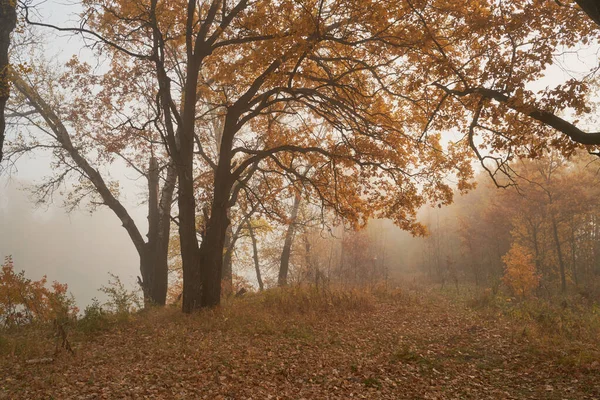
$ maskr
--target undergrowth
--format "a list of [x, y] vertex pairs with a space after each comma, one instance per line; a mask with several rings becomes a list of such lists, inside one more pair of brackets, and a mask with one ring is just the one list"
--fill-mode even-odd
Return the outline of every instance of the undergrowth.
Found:
[[[175, 330], [230, 331], [253, 335], [278, 335], [309, 340], [312, 338], [311, 323], [327, 313], [331, 318], [343, 318], [349, 313], [370, 311], [375, 305], [376, 297], [370, 291], [354, 289], [337, 289], [317, 290], [311, 287], [290, 287], [270, 289], [259, 293], [247, 293], [244, 297], [225, 300], [221, 307], [205, 310], [189, 315], [182, 314], [177, 305], [138, 311], [118, 309], [111, 307], [104, 307], [95, 299], [85, 310], [82, 316], [69, 327], [68, 338], [75, 350], [84, 347], [86, 342], [121, 330], [133, 329], [138, 333], [151, 332], [162, 327]], [[0, 331], [0, 356], [11, 356], [29, 359], [34, 358], [55, 356], [58, 337], [51, 324], [34, 324], [10, 331]], [[397, 298], [398, 292], [388, 294], [386, 298]], [[383, 298], [385, 294], [381, 290], [376, 298]]]
[[578, 365], [584, 365], [600, 359], [600, 351], [596, 345], [600, 340], [600, 300], [594, 296], [583, 295], [578, 292], [521, 298], [512, 297], [500, 291], [495, 294], [490, 289], [473, 291], [472, 288], [463, 290], [462, 294], [454, 294], [462, 299], [467, 307], [491, 319], [497, 320], [500, 316], [511, 324], [514, 338], [522, 339], [532, 343], [531, 350], [538, 352], [561, 352], [563, 363]]
[[304, 314], [317, 312], [318, 313], [330, 311], [366, 311], [372, 308], [376, 302], [373, 294], [367, 290], [353, 289], [330, 289], [320, 290], [310, 287], [300, 287], [280, 288], [276, 288], [268, 290], [258, 295], [261, 303], [263, 307], [269, 310], [286, 314]]

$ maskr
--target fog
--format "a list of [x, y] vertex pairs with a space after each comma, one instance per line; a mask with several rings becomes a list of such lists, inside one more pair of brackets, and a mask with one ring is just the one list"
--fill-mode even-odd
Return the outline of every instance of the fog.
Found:
[[[12, 256], [17, 271], [24, 270], [27, 277], [36, 281], [46, 274], [48, 282], [57, 281], [68, 284], [69, 289], [82, 309], [95, 297], [101, 301], [105, 300], [104, 294], [97, 290], [108, 282], [109, 272], [117, 275], [131, 288], [137, 288], [136, 278], [139, 273], [139, 263], [137, 254], [126, 232], [113, 212], [104, 206], [92, 213], [82, 208], [68, 213], [61, 205], [60, 198], [55, 198], [53, 203], [37, 207], [30, 198], [27, 189], [29, 182], [15, 179], [2, 179], [0, 185], [0, 257]], [[397, 281], [414, 279], [423, 239], [416, 238], [394, 226], [390, 221], [371, 221], [367, 229], [377, 249], [377, 255], [388, 269], [390, 280]], [[141, 230], [145, 230], [144, 207], [129, 205], [129, 209]], [[255, 279], [252, 268], [239, 264], [234, 266], [235, 273], [246, 276], [253, 284]]]
[[[12, 255], [16, 271], [24, 270], [28, 278], [38, 280], [45, 274], [50, 282], [55, 280], [63, 283], [67, 283], [80, 308], [90, 303], [92, 298], [104, 299], [103, 294], [97, 290], [108, 281], [109, 272], [119, 275], [128, 286], [134, 287], [139, 270], [139, 264], [136, 252], [124, 229], [120, 225], [118, 218], [108, 208], [100, 208], [92, 214], [84, 210], [77, 210], [68, 214], [61, 206], [58, 199], [48, 206], [35, 207], [25, 190], [27, 183], [13, 179], [9, 180], [0, 180], [0, 258]], [[136, 214], [134, 209], [134, 218], [141, 224], [145, 221]]]

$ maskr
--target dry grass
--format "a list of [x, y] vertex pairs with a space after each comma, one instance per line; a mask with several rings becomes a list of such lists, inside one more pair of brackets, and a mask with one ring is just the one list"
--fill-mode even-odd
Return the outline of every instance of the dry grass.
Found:
[[[542, 346], [519, 335], [513, 337], [517, 320], [509, 315], [494, 314], [481, 309], [473, 310], [458, 299], [430, 288], [403, 291], [378, 289], [373, 291], [341, 290], [317, 291], [313, 288], [291, 287], [229, 299], [220, 307], [185, 316], [176, 306], [149, 310], [130, 315], [127, 320], [109, 322], [107, 326], [97, 325], [98, 330], [82, 332], [79, 326], [70, 331], [76, 354], [56, 357], [52, 363], [30, 365], [24, 362], [34, 350], [18, 351], [0, 362], [0, 374], [8, 377], [0, 385], [0, 399], [4, 393], [10, 398], [120, 398], [269, 398], [361, 398], [384, 399], [415, 398], [549, 398], [588, 398], [597, 394], [594, 383], [597, 375], [590, 358], [563, 343], [559, 353], [547, 354]], [[54, 351], [52, 338], [40, 334], [38, 343], [34, 334], [16, 347], [21, 350], [33, 340], [38, 357], [45, 357], [44, 351]], [[572, 383], [572, 375], [577, 374], [578, 383]], [[581, 366], [572, 361], [579, 358]], [[550, 382], [553, 392], [547, 392]]]
[[529, 350], [541, 357], [548, 357], [560, 360], [560, 364], [576, 367], [600, 362], [600, 349], [597, 345], [600, 341], [600, 303], [594, 298], [575, 293], [542, 297], [531, 296], [524, 299], [515, 298], [501, 292], [495, 294], [488, 290], [476, 290], [472, 288], [463, 288], [460, 295], [449, 290], [445, 293], [453, 301], [464, 304], [487, 320], [503, 320], [512, 328], [512, 337], [516, 340], [523, 340], [529, 343]]
[[375, 299], [373, 294], [366, 290], [333, 288], [322, 290], [310, 287], [297, 286], [299, 287], [281, 288], [271, 289], [256, 295], [260, 301], [259, 302], [266, 310], [286, 314], [303, 314], [335, 312], [360, 311], [367, 311], [373, 308], [375, 303]]

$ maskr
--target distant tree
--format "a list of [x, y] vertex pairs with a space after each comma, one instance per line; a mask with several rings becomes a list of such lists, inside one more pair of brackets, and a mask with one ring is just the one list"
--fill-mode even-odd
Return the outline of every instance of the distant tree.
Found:
[[503, 282], [516, 294], [524, 297], [529, 294], [532, 290], [536, 288], [539, 282], [539, 276], [536, 271], [535, 264], [532, 256], [527, 249], [517, 244], [514, 244], [509, 251], [503, 258], [505, 265], [505, 272], [503, 278]]

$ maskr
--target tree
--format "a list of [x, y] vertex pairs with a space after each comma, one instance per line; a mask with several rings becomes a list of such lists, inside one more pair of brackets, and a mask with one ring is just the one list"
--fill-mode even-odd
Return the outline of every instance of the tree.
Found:
[[513, 245], [507, 254], [503, 256], [503, 260], [506, 266], [505, 273], [503, 277], [504, 283], [511, 288], [514, 293], [524, 297], [532, 291], [539, 284], [539, 277], [536, 272], [535, 265], [533, 258], [526, 248], [518, 245]]
[[16, 10], [16, 0], [0, 0], [0, 163], [3, 159], [3, 147], [5, 136], [6, 123], [5, 120], [5, 109], [10, 93], [9, 78], [9, 51], [11, 34], [16, 26], [17, 19]]
[[259, 260], [258, 249], [256, 237], [254, 228], [251, 222], [246, 220], [247, 227], [252, 243], [253, 257], [258, 285], [259, 285], [259, 290], [262, 291], [264, 290], [264, 283], [262, 277]]
[[[537, 294], [568, 290], [573, 282], [582, 291], [596, 284], [598, 275], [595, 267], [597, 240], [595, 236], [598, 192], [597, 158], [580, 151], [570, 158], [566, 158], [557, 152], [549, 152], [536, 159], [522, 159], [514, 161], [510, 166], [514, 174], [514, 186], [500, 191], [491, 183], [486, 184], [485, 176], [477, 176], [478, 188], [465, 196], [459, 197], [456, 203], [445, 209], [439, 210], [446, 234], [452, 240], [452, 231], [460, 236], [463, 262], [456, 266], [478, 284], [495, 285], [504, 274], [503, 281], [524, 279], [532, 273], [538, 277], [539, 286], [535, 287]], [[525, 252], [533, 265], [533, 273], [528, 263], [514, 262], [509, 273], [514, 278], [506, 277], [507, 265], [501, 257], [517, 248], [518, 257], [524, 259]], [[434, 222], [427, 225], [431, 235], [427, 242], [437, 243], [441, 233]], [[440, 245], [442, 257], [452, 256], [452, 250]], [[519, 266], [523, 266], [524, 271], [518, 271]], [[435, 260], [430, 260], [430, 264], [435, 265]], [[518, 277], [522, 272], [526, 277]]]
[[[582, 43], [598, 43], [598, 26], [571, 2], [565, 4], [561, 2], [549, 3], [540, 8], [535, 2], [510, 2], [485, 5], [472, 22], [485, 18], [486, 27], [469, 32], [457, 43], [447, 47], [441, 31], [432, 31], [431, 37], [453, 76], [446, 78], [446, 82], [436, 81], [434, 85], [439, 91], [439, 109], [444, 110], [446, 106], [454, 111], [456, 107], [463, 108], [464, 129], [475, 155], [493, 178], [497, 173], [510, 179], [510, 161], [516, 156], [540, 156], [544, 150], [553, 149], [570, 156], [577, 149], [591, 149], [591, 146], [600, 144], [600, 134], [596, 132], [585, 132], [577, 126], [579, 119], [592, 111], [589, 95], [594, 84], [592, 74], [584, 73], [565, 82], [556, 82], [551, 86], [538, 92], [529, 89], [529, 85], [542, 77], [547, 67], [553, 63], [553, 54], [575, 47]], [[576, 1], [592, 19], [597, 20], [597, 7], [592, 1]], [[423, 26], [432, 25], [431, 15], [423, 14]], [[572, 113], [578, 119], [571, 123], [562, 116]], [[491, 50], [488, 40], [494, 40], [497, 44]], [[486, 45], [480, 46], [475, 40]]]
[[[311, 185], [338, 210], [357, 220], [378, 211], [392, 217], [392, 209], [402, 208], [396, 220], [408, 229], [419, 229], [412, 215], [428, 195], [449, 201], [450, 190], [438, 178], [452, 162], [440, 158], [438, 139], [434, 135], [420, 142], [426, 145], [416, 147], [413, 141], [403, 136], [398, 124], [400, 118], [383, 97], [402, 99], [391, 91], [378, 90], [390, 86], [393, 78], [382, 71], [401, 55], [402, 43], [387, 43], [387, 38], [397, 26], [381, 33], [366, 16], [373, 15], [365, 4], [352, 5], [356, 12], [347, 20], [335, 23], [337, 7], [324, 7], [312, 16], [313, 6], [302, 10], [289, 1], [276, 5], [265, 2], [211, 2], [198, 8], [196, 1], [174, 6], [188, 9], [186, 19], [169, 21], [170, 15], [162, 3], [152, 2], [139, 7], [117, 2], [90, 2], [89, 23], [117, 53], [131, 56], [142, 64], [147, 60], [154, 64], [169, 151], [178, 170], [179, 186], [178, 201], [181, 245], [184, 275], [184, 311], [190, 311], [200, 306], [211, 306], [219, 303], [223, 247], [228, 223], [227, 210], [234, 202], [240, 186], [235, 183], [247, 179], [255, 172], [253, 166], [268, 158], [285, 170], [286, 166], [278, 156], [293, 153], [327, 163], [319, 178], [329, 180], [312, 180]], [[203, 105], [217, 110], [223, 122], [219, 158], [213, 162], [214, 182], [205, 235], [199, 247], [196, 237], [193, 160], [195, 133], [199, 104], [198, 87], [212, 95], [203, 97], [215, 102]], [[309, 137], [292, 138], [298, 129], [290, 128], [292, 121], [309, 121], [317, 118], [329, 125], [330, 139], [317, 144]], [[373, 186], [373, 191], [363, 190], [363, 196], [358, 196], [356, 189], [329, 188], [334, 176], [347, 177], [350, 169], [356, 169], [363, 181]], [[184, 48], [185, 78], [180, 95], [183, 99], [179, 110], [175, 99], [179, 94], [171, 88], [170, 69], [180, 61], [168, 57]], [[259, 129], [268, 116], [286, 112], [284, 105], [295, 108], [288, 119], [265, 131]], [[244, 146], [234, 148], [234, 143], [251, 134], [263, 144], [261, 151]], [[438, 157], [438, 166], [422, 172], [415, 168], [424, 160]], [[380, 187], [385, 187], [398, 202], [391, 207], [382, 201]], [[420, 177], [427, 186], [425, 194], [418, 194], [417, 186], [411, 183], [410, 176]], [[232, 85], [230, 71], [244, 71]], [[351, 24], [364, 27], [353, 33], [343, 28]], [[392, 50], [387, 58], [382, 58], [382, 45]], [[410, 161], [405, 157], [408, 146], [414, 149]], [[131, 38], [146, 45], [134, 49]], [[116, 34], [115, 27], [134, 36]], [[282, 26], [298, 26], [295, 30], [286, 31]], [[328, 51], [341, 55], [330, 58]], [[369, 81], [370, 87], [360, 83]], [[242, 65], [254, 67], [241, 69]]]
[[[40, 64], [31, 71], [36, 77], [33, 84], [25, 80], [30, 77], [23, 77], [15, 72], [11, 76], [12, 83], [22, 97], [14, 115], [27, 120], [45, 135], [45, 140], [35, 133], [28, 139], [21, 133], [9, 148], [9, 158], [37, 148], [49, 148], [54, 152], [58, 174], [39, 188], [38, 195], [43, 201], [73, 173], [79, 182], [74, 195], [70, 197], [71, 207], [76, 207], [84, 197], [92, 193], [100, 197], [96, 203], [109, 207], [119, 219], [126, 230], [139, 255], [141, 277], [139, 281], [143, 291], [146, 304], [165, 305], [168, 280], [167, 254], [168, 250], [171, 205], [176, 182], [175, 168], [169, 163], [161, 165], [152, 150], [152, 133], [149, 129], [137, 131], [135, 138], [120, 142], [114, 133], [115, 129], [105, 124], [111, 114], [111, 107], [104, 106], [102, 95], [94, 95], [101, 101], [95, 101], [82, 83], [88, 84], [95, 78], [89, 75], [89, 68], [85, 65], [73, 62], [67, 78], [61, 80], [63, 86], [71, 88], [72, 103], [68, 105], [54, 98], [44, 99], [40, 93], [49, 94], [58, 92], [53, 79], [49, 79], [49, 88], [44, 89], [44, 69]], [[118, 198], [115, 188], [93, 163], [90, 146], [102, 156], [97, 164], [109, 164], [112, 157], [119, 155], [132, 167], [148, 180], [148, 233], [146, 242], [131, 215]], [[151, 156], [139, 157], [140, 148], [150, 149]], [[135, 153], [129, 158], [124, 155], [129, 147]], [[161, 174], [164, 182], [160, 189]], [[138, 165], [147, 162], [147, 167]], [[98, 120], [100, 113], [104, 117]]]
[[278, 276], [278, 286], [286, 286], [289, 269], [289, 265], [292, 246], [296, 228], [298, 213], [301, 201], [301, 197], [300, 193], [295, 193], [294, 199], [290, 216], [286, 231], [283, 248], [281, 254], [279, 271]]
[[[556, 114], [570, 107], [580, 114], [589, 111], [585, 96], [591, 86], [588, 77], [558, 85], [537, 97], [525, 86], [542, 75], [559, 46], [572, 46], [581, 41], [595, 40], [596, 26], [577, 8], [551, 3], [543, 7], [515, 0], [503, 2], [383, 1], [376, 3], [351, 0], [270, 2], [265, 0], [164, 2], [153, 0], [134, 4], [123, 0], [89, 0], [82, 27], [70, 29], [98, 42], [115, 58], [114, 69], [137, 71], [132, 78], [151, 80], [158, 85], [155, 97], [166, 144], [178, 174], [179, 225], [184, 277], [183, 311], [219, 304], [224, 245], [229, 223], [228, 213], [243, 186], [259, 168], [267, 166], [299, 176], [298, 165], [313, 165], [317, 171], [304, 181], [307, 195], [317, 198], [356, 227], [372, 216], [391, 218], [407, 231], [424, 232], [416, 220], [416, 210], [427, 201], [450, 203], [453, 194], [445, 177], [455, 175], [460, 190], [468, 189], [472, 172], [467, 151], [468, 146], [490, 172], [507, 172], [508, 162], [516, 154], [535, 154], [553, 146], [568, 154], [580, 143], [594, 143], [600, 135], [584, 134]], [[195, 197], [195, 170], [202, 162], [212, 175], [206, 204], [199, 208]], [[219, 151], [214, 159], [202, 145], [203, 136], [216, 118], [219, 122]], [[440, 132], [459, 127], [465, 137], [446, 146], [440, 142]], [[198, 210], [206, 210], [205, 234], [198, 244], [196, 224]], [[546, 132], [542, 124], [558, 129], [574, 142]], [[567, 25], [574, 29], [555, 29]]]

